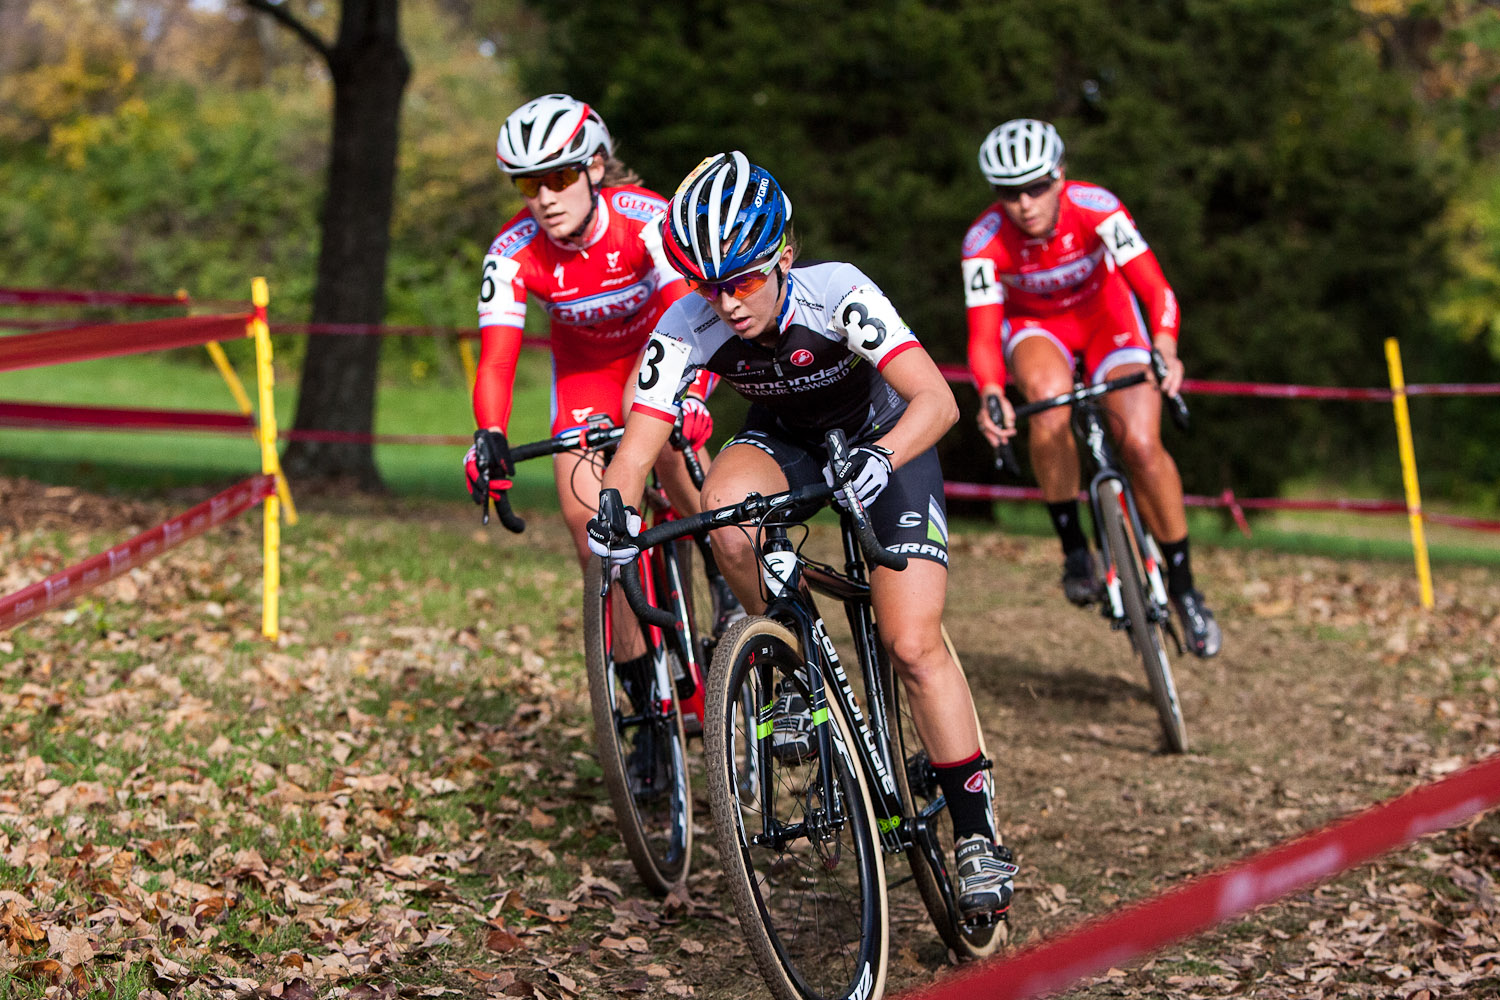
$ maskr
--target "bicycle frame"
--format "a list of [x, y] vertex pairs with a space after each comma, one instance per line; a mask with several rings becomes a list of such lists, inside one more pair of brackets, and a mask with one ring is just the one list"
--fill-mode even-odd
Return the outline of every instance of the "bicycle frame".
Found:
[[[896, 786], [884, 694], [878, 666], [881, 651], [873, 618], [866, 565], [859, 543], [845, 516], [841, 521], [845, 566], [843, 574], [790, 552], [791, 560], [767, 560], [782, 572], [780, 592], [768, 604], [765, 615], [787, 626], [801, 641], [810, 695], [809, 706], [815, 721], [827, 718], [827, 692], [832, 690], [852, 728], [856, 743], [851, 752], [869, 779], [882, 845], [887, 854], [900, 853], [918, 844], [927, 817], [908, 817]], [[809, 588], [841, 601], [846, 610], [869, 703], [868, 722], [809, 590], [803, 587], [804, 580]], [[820, 777], [826, 787], [834, 787], [832, 742], [837, 728], [819, 725]], [[780, 847], [789, 840], [811, 832], [795, 828], [775, 829], [778, 821], [766, 814], [762, 836], [755, 841]], [[762, 550], [786, 541], [785, 526], [770, 527]], [[846, 821], [841, 802], [828, 802], [830, 827]], [[771, 766], [764, 759], [760, 771], [763, 796], [770, 801]], [[771, 704], [762, 707], [758, 724], [769, 727]], [[769, 678], [762, 677], [762, 688], [769, 691]], [[768, 755], [769, 747], [764, 740], [759, 751]]]
[[[1113, 481], [1119, 486], [1119, 504], [1137, 539], [1152, 539], [1142, 520], [1131, 484], [1120, 468], [1104, 426], [1097, 400], [1099, 393], [1084, 395], [1085, 387], [1081, 383], [1075, 386], [1072, 430], [1081, 448], [1091, 475], [1086, 490], [1090, 506], [1096, 543], [1109, 568], [1117, 565], [1116, 558], [1124, 555], [1111, 552], [1109, 541], [1102, 530], [1103, 483]], [[1150, 550], [1142, 553], [1153, 604], [1157, 614], [1165, 616], [1163, 610], [1167, 605], [1167, 596], [1159, 558], [1152, 540]], [[1105, 582], [1108, 599], [1107, 612], [1112, 621], [1123, 622], [1125, 615], [1118, 577], [1112, 569]]]

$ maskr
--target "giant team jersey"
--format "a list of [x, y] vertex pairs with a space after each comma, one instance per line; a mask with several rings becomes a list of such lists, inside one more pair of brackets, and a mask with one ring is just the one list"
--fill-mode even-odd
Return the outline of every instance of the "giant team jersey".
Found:
[[1001, 337], [1007, 315], [1046, 317], [1086, 307], [1108, 282], [1124, 281], [1143, 303], [1151, 335], [1177, 336], [1180, 320], [1176, 299], [1153, 253], [1140, 234], [1128, 210], [1115, 195], [1099, 186], [1068, 180], [1059, 197], [1059, 216], [1052, 235], [1038, 240], [1026, 236], [1011, 223], [997, 200], [970, 226], [962, 245], [962, 267], [969, 334], [969, 363], [978, 386], [1006, 383]]
[[661, 254], [660, 232], [655, 222], [668, 202], [644, 187], [626, 186], [600, 188], [593, 242], [580, 249], [560, 246], [547, 237], [524, 208], [499, 231], [484, 257], [478, 311], [482, 348], [474, 395], [474, 410], [478, 427], [507, 426], [516, 359], [520, 349], [528, 292], [541, 301], [550, 318], [551, 346], [557, 372], [597, 370], [641, 349], [666, 307], [686, 292], [685, 286]]
[[751, 402], [765, 409], [798, 445], [821, 445], [825, 431], [840, 427], [855, 445], [881, 436], [903, 413], [907, 404], [880, 376], [884, 367], [902, 352], [921, 345], [880, 289], [854, 265], [829, 261], [792, 267], [787, 278], [789, 289], [776, 323], [781, 335], [770, 347], [738, 337], [701, 296], [688, 296], [667, 309], [650, 340], [640, 369], [632, 411], [646, 412], [666, 421], [675, 420], [683, 394], [701, 369], [720, 376]]

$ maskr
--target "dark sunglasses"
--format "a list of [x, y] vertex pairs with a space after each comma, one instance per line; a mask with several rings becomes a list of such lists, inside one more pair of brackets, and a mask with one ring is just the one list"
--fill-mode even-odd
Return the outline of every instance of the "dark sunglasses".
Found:
[[1017, 202], [1023, 194], [1028, 196], [1034, 200], [1043, 196], [1048, 193], [1056, 182], [1056, 178], [1046, 178], [1020, 187], [1013, 187], [999, 186], [995, 188], [996, 193], [1000, 200], [1007, 202]]
[[522, 195], [527, 198], [537, 197], [544, 186], [555, 193], [560, 192], [576, 183], [583, 172], [577, 167], [568, 166], [545, 173], [514, 176], [513, 182]]

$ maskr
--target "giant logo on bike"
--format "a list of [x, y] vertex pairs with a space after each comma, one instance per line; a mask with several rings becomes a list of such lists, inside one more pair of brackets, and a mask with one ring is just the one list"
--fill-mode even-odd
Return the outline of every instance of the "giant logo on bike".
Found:
[[621, 289], [569, 301], [553, 303], [548, 306], [548, 313], [559, 323], [576, 326], [596, 325], [608, 320], [628, 317], [636, 313], [646, 304], [655, 288], [655, 281], [647, 279]]
[[814, 357], [811, 351], [804, 349], [798, 349], [791, 354], [790, 361], [794, 366], [804, 367], [813, 363]]

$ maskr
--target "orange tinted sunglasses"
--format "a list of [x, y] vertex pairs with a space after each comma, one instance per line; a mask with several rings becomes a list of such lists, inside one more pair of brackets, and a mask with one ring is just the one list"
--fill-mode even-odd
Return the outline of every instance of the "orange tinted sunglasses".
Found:
[[513, 182], [522, 195], [527, 198], [536, 198], [544, 186], [555, 193], [560, 192], [577, 182], [582, 173], [579, 168], [570, 166], [557, 169], [546, 173], [515, 176]]
[[689, 277], [683, 278], [688, 288], [711, 301], [726, 293], [736, 299], [742, 299], [761, 289], [767, 282], [770, 276], [769, 272], [757, 272], [748, 273], [720, 282], [711, 281]]
[[765, 285], [776, 268], [786, 244], [785, 234], [774, 253], [761, 267], [722, 281], [712, 281], [684, 275], [684, 280], [688, 288], [711, 301], [726, 293], [736, 299], [742, 299], [758, 291]]

